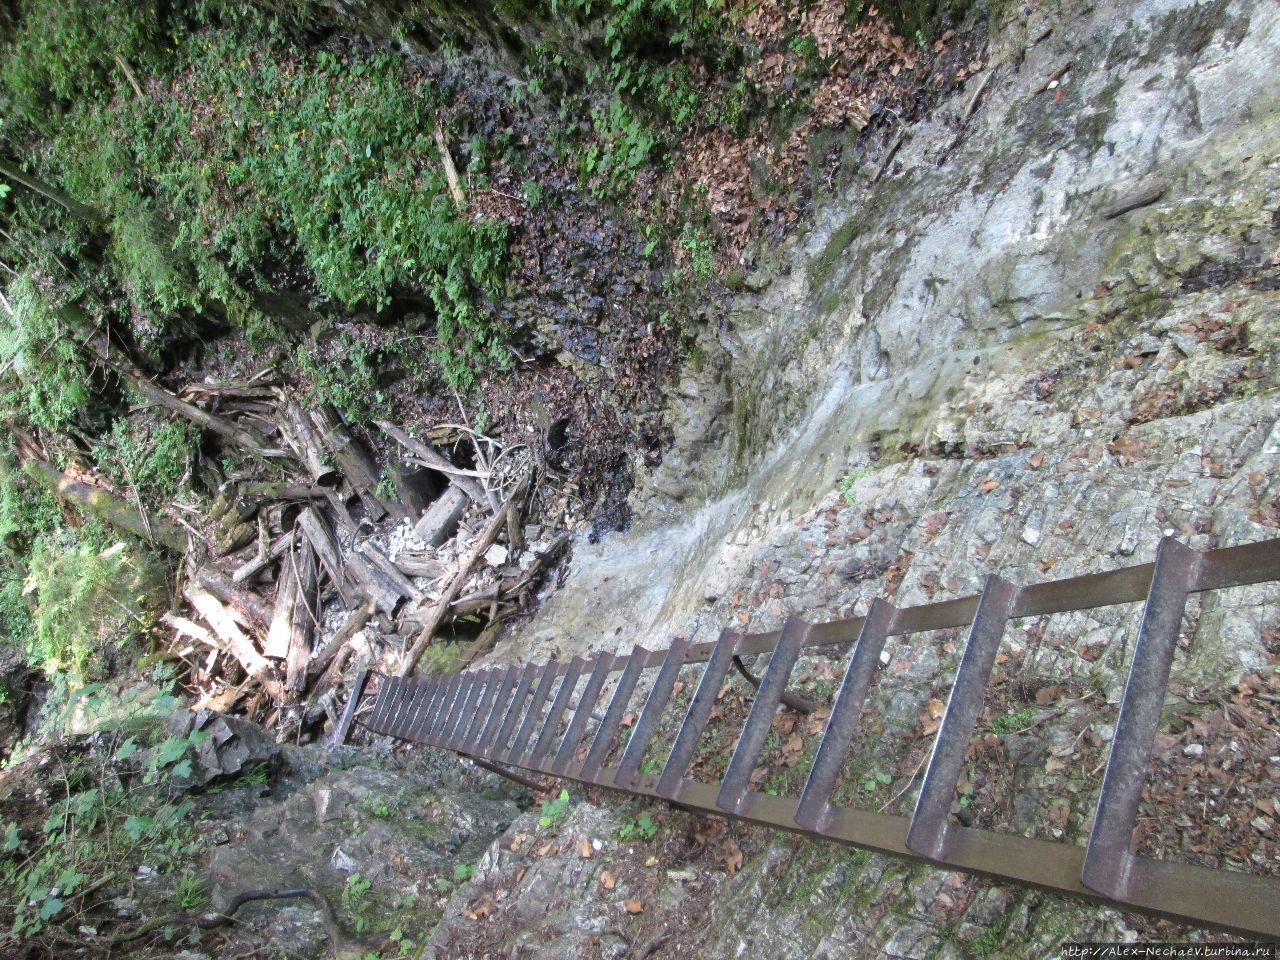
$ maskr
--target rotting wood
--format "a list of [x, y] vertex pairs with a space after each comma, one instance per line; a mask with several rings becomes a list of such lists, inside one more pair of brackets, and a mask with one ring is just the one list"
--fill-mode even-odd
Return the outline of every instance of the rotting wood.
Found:
[[422, 577], [430, 579], [435, 579], [441, 576], [446, 568], [444, 563], [434, 557], [431, 553], [411, 551], [399, 553], [395, 562], [405, 575], [411, 577]]
[[371, 599], [366, 598], [347, 618], [339, 629], [332, 635], [321, 649], [316, 653], [307, 669], [308, 674], [313, 680], [326, 672], [330, 664], [366, 625], [375, 613], [376, 603]]
[[272, 617], [272, 610], [261, 597], [237, 585], [224, 572], [208, 565], [198, 568], [195, 575], [197, 580], [228, 607], [243, 625], [265, 630], [269, 628]]
[[182, 399], [156, 383], [138, 370], [117, 351], [114, 356], [103, 333], [94, 332], [86, 341], [86, 346], [98, 360], [127, 382], [138, 393], [148, 400], [193, 423], [218, 435], [245, 452], [269, 462], [288, 457], [286, 451], [269, 445], [265, 437], [256, 431], [219, 416], [210, 413]]
[[318, 599], [319, 585], [318, 568], [315, 551], [304, 541], [295, 555], [295, 600], [292, 612], [292, 621], [286, 658], [286, 690], [299, 695], [306, 686], [308, 666], [319, 621], [320, 609]]
[[281, 435], [300, 461], [307, 469], [318, 486], [329, 487], [336, 481], [338, 474], [324, 459], [324, 447], [321, 437], [309, 415], [295, 399], [285, 399], [282, 392], [283, 408], [277, 420]]
[[264, 655], [273, 659], [284, 659], [288, 653], [293, 626], [293, 618], [294, 608], [298, 600], [297, 566], [295, 562], [297, 550], [290, 550], [283, 559], [280, 576], [277, 581], [275, 602], [272, 619], [265, 637], [263, 648]]
[[425, 467], [407, 463], [402, 455], [396, 450], [388, 452], [387, 463], [387, 470], [399, 500], [409, 517], [420, 517], [429, 507], [436, 495], [436, 488]]
[[430, 547], [439, 547], [456, 533], [459, 523], [473, 499], [454, 481], [420, 518], [414, 529], [415, 536]]
[[250, 579], [279, 560], [289, 549], [295, 536], [291, 531], [282, 535], [272, 542], [269, 548], [262, 552], [233, 571], [231, 578], [233, 583], [242, 583]]
[[381, 472], [368, 448], [350, 432], [335, 409], [327, 404], [311, 414], [311, 418], [323, 442], [333, 457], [339, 470], [363, 503], [372, 520], [380, 522], [389, 512], [403, 519], [406, 515], [401, 505], [384, 503], [376, 494], [381, 481]]
[[365, 594], [374, 599], [377, 610], [392, 618], [405, 595], [393, 585], [383, 573], [372, 565], [363, 555], [357, 552], [353, 554], [347, 564], [347, 571]]
[[32, 479], [59, 498], [69, 502], [116, 528], [175, 551], [184, 552], [188, 546], [188, 535], [180, 528], [165, 521], [145, 517], [136, 507], [117, 495], [103, 488], [72, 479], [46, 462], [34, 457], [22, 459], [22, 470]]
[[501, 506], [459, 564], [459, 569], [441, 597], [432, 605], [431, 612], [419, 636], [403, 657], [396, 675], [406, 677], [412, 673], [426, 648], [430, 645], [435, 632], [449, 610], [449, 605], [459, 594], [470, 577], [472, 568], [505, 527], [507, 514], [523, 497], [529, 481], [525, 480], [520, 482], [515, 491]]
[[438, 116], [433, 125], [433, 137], [441, 157], [442, 166], [451, 196], [455, 206], [458, 211], [464, 210], [466, 206], [466, 198], [462, 188], [460, 179], [449, 149], [443, 126]]
[[309, 507], [298, 514], [297, 523], [305, 538], [309, 541], [344, 607], [351, 608], [351, 592], [346, 583], [345, 565], [342, 561], [337, 540], [329, 521], [320, 511], [313, 507]]
[[404, 597], [412, 600], [415, 604], [421, 602], [427, 595], [410, 581], [404, 573], [396, 564], [371, 542], [365, 541], [357, 547], [358, 551], [375, 567], [386, 577], [387, 581], [393, 585]]
[[219, 648], [235, 659], [250, 677], [259, 683], [265, 692], [277, 702], [284, 699], [284, 691], [270, 663], [257, 649], [252, 642], [241, 630], [230, 613], [218, 599], [200, 584], [191, 581], [184, 589], [184, 595], [193, 607], [212, 629], [213, 633], [220, 642]]
[[488, 505], [489, 501], [484, 488], [477, 478], [487, 478], [488, 473], [457, 467], [441, 454], [426, 444], [412, 437], [392, 424], [385, 421], [375, 421], [376, 426], [401, 445], [423, 465], [449, 476], [454, 486], [460, 489], [474, 502]]

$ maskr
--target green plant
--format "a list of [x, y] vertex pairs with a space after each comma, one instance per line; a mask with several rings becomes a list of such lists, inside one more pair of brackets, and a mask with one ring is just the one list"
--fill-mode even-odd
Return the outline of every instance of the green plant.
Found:
[[454, 868], [454, 882], [459, 884], [470, 880], [475, 874], [475, 866], [468, 864], [456, 864]]
[[570, 793], [563, 788], [555, 799], [544, 801], [541, 806], [541, 815], [539, 819], [539, 826], [544, 828], [556, 825], [568, 815], [570, 804]]
[[40, 538], [33, 551], [25, 590], [36, 598], [27, 653], [29, 662], [49, 674], [66, 671], [78, 676], [88, 675], [104, 663], [112, 652], [142, 637], [150, 627], [150, 618], [165, 598], [163, 571], [149, 553], [119, 541], [102, 550], [95, 543], [68, 543], [66, 536]]
[[852, 505], [856, 503], [857, 497], [853, 488], [858, 481], [872, 475], [873, 471], [868, 468], [861, 468], [841, 477], [838, 483], [839, 492], [846, 504]]
[[[122, 865], [149, 862], [182, 871], [175, 882], [173, 897], [184, 907], [203, 903], [204, 889], [189, 868], [193, 850], [193, 803], [173, 798], [173, 779], [190, 771], [190, 752], [204, 734], [168, 739], [151, 750], [147, 763], [139, 764], [142, 749], [138, 735], [110, 734], [105, 748], [96, 752], [61, 748], [60, 742], [70, 717], [111, 716], [113, 726], [139, 729], [143, 741], [159, 733], [161, 724], [176, 702], [171, 695], [145, 701], [129, 694], [122, 698], [94, 683], [70, 692], [60, 677], [42, 714], [41, 735], [55, 739], [45, 758], [51, 779], [47, 815], [42, 824], [11, 822], [6, 825], [0, 855], [0, 902], [15, 934], [27, 938], [59, 920], [78, 899], [123, 877]], [[140, 781], [135, 775], [143, 770], [148, 775]]]
[[624, 842], [634, 840], [651, 840], [656, 834], [657, 828], [650, 816], [644, 815], [636, 819], [629, 821], [620, 826], [617, 832], [618, 839]]
[[173, 899], [183, 909], [193, 909], [208, 902], [204, 881], [196, 874], [192, 872], [184, 872], [175, 883]]
[[363, 932], [367, 924], [366, 914], [369, 908], [367, 896], [373, 882], [358, 872], [353, 872], [347, 878], [341, 893], [342, 904], [354, 915], [356, 933]]
[[1010, 711], [996, 719], [992, 725], [992, 730], [997, 734], [1005, 735], [1017, 732], [1028, 726], [1034, 720], [1037, 710], [1033, 707], [1026, 707], [1021, 709]]
[[889, 786], [892, 782], [892, 777], [882, 772], [875, 772], [862, 782], [862, 790], [873, 793], [883, 786]]

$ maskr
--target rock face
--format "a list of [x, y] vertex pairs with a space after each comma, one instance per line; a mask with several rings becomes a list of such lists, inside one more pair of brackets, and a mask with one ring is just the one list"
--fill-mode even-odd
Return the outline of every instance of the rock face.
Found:
[[[497, 649], [500, 661], [665, 645], [673, 634], [709, 641], [726, 625], [769, 630], [796, 613], [814, 621], [861, 613], [876, 595], [907, 605], [975, 592], [991, 572], [1025, 583], [1150, 561], [1165, 534], [1200, 548], [1274, 538], [1280, 526], [1280, 367], [1280, 90], [1275, 86], [1280, 10], [1267, 2], [1156, 2], [1021, 6], [991, 33], [992, 79], [968, 120], [969, 90], [911, 131], [880, 184], [856, 181], [843, 200], [820, 212], [813, 232], [784, 253], [763, 292], [740, 294], [724, 328], [703, 334], [704, 363], [672, 392], [676, 447], [657, 473], [642, 474], [637, 531], [576, 548], [572, 576], [541, 612]], [[732, 834], [742, 867], [722, 839], [692, 855], [675, 842], [646, 869], [646, 850], [623, 854], [617, 836], [636, 812], [581, 807], [555, 832], [519, 821], [445, 910], [428, 956], [641, 956], [666, 932], [654, 955], [690, 957], [1052, 956], [1063, 939], [1124, 939], [1145, 921], [1017, 890], [771, 835]], [[992, 685], [999, 695], [968, 769], [975, 817], [989, 827], [1078, 843], [1085, 834], [1135, 634], [1136, 605], [1011, 624]], [[1170, 691], [1170, 712], [1192, 725], [1165, 735], [1178, 764], [1204, 761], [1190, 718], [1201, 699], [1276, 686], [1279, 592], [1273, 584], [1198, 598], [1189, 607]], [[910, 812], [931, 703], [950, 686], [963, 636], [930, 634], [893, 644], [872, 701], [877, 733], [855, 747], [855, 759], [892, 779], [897, 810]], [[1224, 856], [1226, 865], [1280, 873], [1270, 822]], [[1186, 834], [1145, 852], [1214, 863]], [[1159, 768], [1148, 803], [1182, 791]], [[578, 834], [602, 841], [607, 855], [581, 856]], [[692, 850], [698, 826], [665, 824]]]

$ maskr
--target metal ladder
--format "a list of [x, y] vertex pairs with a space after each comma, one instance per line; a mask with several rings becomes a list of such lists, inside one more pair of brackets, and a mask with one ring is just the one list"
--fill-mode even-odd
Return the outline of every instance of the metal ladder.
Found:
[[[1254, 937], [1280, 939], [1280, 879], [1139, 857], [1130, 848], [1182, 618], [1189, 594], [1280, 579], [1280, 540], [1198, 552], [1167, 536], [1152, 563], [1021, 587], [991, 575], [980, 594], [902, 609], [876, 598], [865, 617], [814, 624], [793, 616], [781, 631], [746, 635], [727, 630], [714, 643], [692, 644], [677, 638], [666, 651], [648, 651], [636, 645], [629, 655], [480, 670], [423, 679], [385, 678], [362, 725], [372, 732], [458, 752], [469, 757], [665, 800], [692, 811], [737, 818], [846, 844]], [[1008, 620], [1146, 600], [1087, 847], [963, 826], [948, 816], [1005, 626]], [[964, 626], [970, 631], [911, 817], [840, 807], [831, 800], [887, 637]], [[748, 783], [800, 652], [857, 639], [800, 798], [753, 792]], [[734, 657], [771, 653], [722, 781], [714, 786], [685, 777]], [[683, 666], [701, 662], [706, 664], [661, 772], [641, 773], [641, 765]], [[643, 670], [658, 670], [617, 766], [605, 767]], [[621, 673], [583, 760], [577, 758], [608, 676]], [[358, 679], [339, 730], [345, 738], [367, 677]], [[562, 734], [562, 722], [582, 675], [587, 678]]]

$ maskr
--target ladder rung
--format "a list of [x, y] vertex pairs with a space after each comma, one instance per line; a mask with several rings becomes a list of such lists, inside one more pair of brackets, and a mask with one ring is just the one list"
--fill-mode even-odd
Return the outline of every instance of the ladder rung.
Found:
[[602, 686], [616, 658], [613, 654], [601, 653], [589, 677], [583, 693], [573, 714], [552, 766], [553, 772], [562, 776], [572, 763], [574, 755], [582, 739], [593, 708], [598, 697]]
[[511, 737], [517, 722], [522, 713], [531, 686], [535, 677], [539, 672], [537, 667], [530, 665], [521, 671], [516, 689], [512, 697], [510, 705], [494, 743], [490, 747], [488, 752], [490, 757], [495, 759], [503, 755], [510, 744]]
[[639, 717], [632, 731], [615, 777], [615, 785], [625, 788], [633, 787], [643, 759], [671, 694], [688, 651], [689, 643], [683, 638], [679, 637], [673, 640], [652, 687]]
[[803, 643], [812, 627], [799, 617], [793, 616], [786, 623], [760, 683], [755, 699], [734, 751], [716, 799], [717, 806], [726, 811], [735, 812], [748, 792], [750, 776], [772, 725], [772, 721]]
[[399, 736], [402, 731], [402, 719], [412, 700], [413, 694], [419, 686], [419, 682], [414, 680], [404, 680], [396, 689], [394, 697], [383, 725], [388, 735]]
[[931, 859], [943, 859], [949, 812], [960, 776], [1004, 630], [1018, 597], [1019, 587], [997, 576], [989, 575], [984, 586], [940, 727], [937, 733], [918, 799], [910, 823], [906, 844], [909, 849]]
[[446, 745], [451, 749], [455, 750], [473, 715], [476, 704], [483, 691], [483, 685], [481, 676], [478, 671], [472, 674], [462, 700], [456, 721], [452, 725], [446, 736]]
[[1081, 875], [1083, 885], [1113, 898], [1124, 896], [1132, 855], [1130, 847], [1143, 787], [1149, 775], [1152, 748], [1167, 690], [1168, 680], [1189, 591], [1199, 574], [1202, 554], [1167, 536], [1159, 543], [1154, 570], [1123, 695]]
[[518, 667], [512, 665], [507, 668], [488, 717], [475, 745], [475, 754], [479, 756], [488, 756], [490, 744], [494, 738], [510, 703], [510, 697], [518, 679]]
[[598, 728], [580, 774], [585, 779], [592, 780], [598, 774], [620, 725], [633, 692], [645, 665], [647, 652], [637, 644], [633, 648], [627, 663], [620, 676], [608, 709]]
[[528, 761], [528, 767], [541, 770], [552, 743], [557, 735], [560, 719], [576, 686], [585, 662], [583, 658], [575, 656], [569, 663], [563, 676], [558, 690], [544, 721], [543, 725]]
[[402, 682], [399, 677], [385, 678], [379, 689], [377, 699], [368, 719], [364, 724], [366, 728], [375, 733], [382, 733], [382, 721], [386, 714], [395, 689]]
[[715, 644], [678, 732], [656, 787], [656, 793], [668, 799], [674, 798], [683, 780], [714, 705], [716, 696], [736, 652], [741, 635], [729, 630], [723, 630]]
[[489, 669], [483, 673], [484, 692], [468, 724], [459, 748], [469, 753], [474, 750], [476, 738], [483, 725], [484, 720], [489, 714], [500, 683], [500, 671]]
[[415, 707], [405, 726], [406, 738], [412, 741], [418, 741], [422, 727], [427, 717], [431, 716], [431, 705], [436, 695], [440, 683], [434, 678], [428, 678], [422, 686], [415, 697]]
[[541, 714], [542, 708], [559, 673], [559, 664], [552, 660], [544, 667], [542, 676], [534, 692], [524, 716], [517, 731], [514, 743], [503, 759], [507, 763], [518, 763], [522, 759], [533, 731]]
[[861, 629], [795, 812], [795, 821], [806, 829], [820, 830], [830, 808], [829, 800], [843, 766], [858, 725], [859, 719], [887, 637], [897, 615], [897, 607], [877, 597], [872, 603]]
[[460, 688], [462, 684], [462, 677], [456, 674], [446, 686], [444, 695], [436, 708], [435, 713], [427, 730], [427, 742], [433, 745], [438, 745], [444, 730], [454, 713], [454, 705]]

